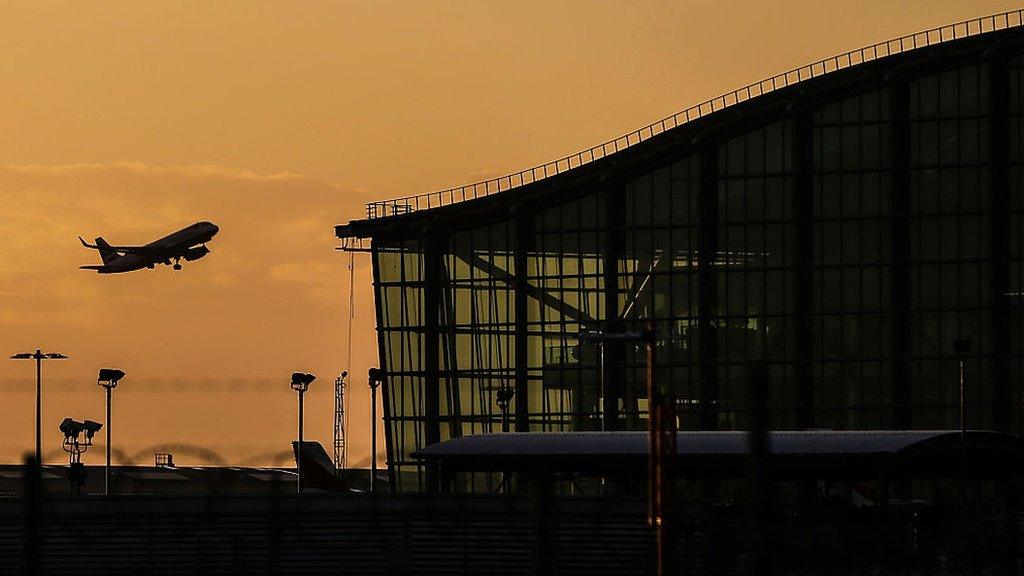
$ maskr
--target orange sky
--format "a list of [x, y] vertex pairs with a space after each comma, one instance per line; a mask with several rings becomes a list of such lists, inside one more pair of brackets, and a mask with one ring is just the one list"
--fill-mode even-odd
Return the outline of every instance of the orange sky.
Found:
[[[207, 446], [232, 463], [269, 464], [294, 435], [295, 399], [286, 379], [293, 369], [319, 373], [307, 399], [307, 435], [330, 446], [333, 376], [346, 366], [347, 259], [333, 250], [332, 225], [361, 215], [365, 201], [428, 191], [533, 165], [598, 143], [730, 89], [826, 56], [917, 30], [1018, 7], [1013, 2], [988, 0], [724, 2], [532, 2], [243, 2], [27, 2], [5, 7], [0, 24], [0, 353], [5, 355], [41, 346], [73, 357], [44, 368], [44, 451], [61, 461], [56, 424], [65, 416], [103, 420], [103, 398], [94, 376], [101, 364], [120, 367], [129, 374], [115, 394], [115, 445], [147, 462], [159, 443]], [[208, 257], [176, 273], [166, 268], [103, 277], [76, 269], [97, 259], [75, 239], [102, 235], [114, 244], [142, 243], [203, 218], [222, 226]], [[375, 362], [368, 261], [358, 256], [350, 441], [353, 462], [365, 462], [369, 452], [366, 368]], [[33, 372], [29, 363], [0, 360], [0, 463], [13, 461], [32, 446]], [[199, 459], [175, 448], [180, 463], [200, 463]], [[85, 461], [100, 462], [102, 446]]]

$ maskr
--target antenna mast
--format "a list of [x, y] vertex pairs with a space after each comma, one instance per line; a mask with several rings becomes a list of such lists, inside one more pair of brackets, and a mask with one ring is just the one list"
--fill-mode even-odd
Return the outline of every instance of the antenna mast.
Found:
[[346, 385], [345, 379], [349, 373], [344, 370], [335, 381], [335, 407], [334, 430], [334, 461], [336, 476], [340, 476], [340, 472], [345, 466], [346, 451], [345, 434], [345, 417], [344, 398]]

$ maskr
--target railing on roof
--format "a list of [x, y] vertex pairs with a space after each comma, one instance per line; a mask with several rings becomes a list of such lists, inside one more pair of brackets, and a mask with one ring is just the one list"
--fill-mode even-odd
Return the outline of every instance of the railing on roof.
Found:
[[367, 219], [400, 215], [419, 210], [434, 208], [481, 197], [529, 184], [567, 171], [592, 162], [649, 139], [668, 130], [726, 108], [799, 82], [874, 60], [920, 48], [995, 31], [1024, 26], [1024, 9], [1020, 9], [964, 21], [915, 33], [833, 56], [746, 86], [696, 105], [612, 140], [571, 155], [508, 175], [453, 188], [417, 195], [367, 203]]

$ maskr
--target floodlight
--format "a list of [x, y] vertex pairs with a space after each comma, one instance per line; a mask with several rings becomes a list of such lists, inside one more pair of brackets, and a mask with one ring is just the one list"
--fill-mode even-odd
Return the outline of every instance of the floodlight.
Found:
[[312, 374], [298, 372], [292, 373], [291, 382], [291, 387], [295, 390], [301, 392], [305, 392], [308, 388], [311, 382], [315, 380], [316, 376]]
[[85, 429], [85, 425], [68, 417], [63, 420], [59, 426], [60, 431], [64, 434], [66, 438], [77, 438], [80, 433]]
[[45, 353], [40, 349], [37, 348], [34, 353], [16, 353], [9, 358], [14, 359], [34, 359], [36, 364], [35, 431], [35, 456], [36, 462], [42, 462], [42, 434], [41, 430], [42, 414], [42, 404], [41, 365], [44, 360], [59, 359], [67, 359], [68, 357], [60, 353]]
[[87, 439], [91, 440], [93, 437], [103, 426], [102, 424], [94, 421], [89, 420], [85, 420], [82, 424]]
[[497, 393], [497, 402], [500, 404], [508, 404], [514, 396], [515, 392], [514, 388], [501, 388]]
[[103, 368], [99, 370], [99, 380], [108, 381], [118, 381], [126, 375], [122, 370]]
[[[68, 478], [71, 483], [71, 494], [81, 494], [85, 482], [85, 469], [81, 461], [82, 454], [92, 447], [94, 434], [104, 426], [97, 422], [89, 420], [78, 422], [69, 417], [60, 422], [59, 428], [63, 435], [62, 449], [69, 454]], [[84, 440], [79, 437], [84, 432]]]
[[125, 372], [115, 369], [103, 368], [99, 370], [98, 383], [101, 386], [111, 388], [115, 388], [120, 380], [125, 376]]
[[291, 388], [298, 392], [298, 438], [296, 459], [297, 471], [297, 491], [301, 496], [303, 489], [302, 479], [303, 421], [303, 406], [304, 392], [308, 391], [309, 384], [317, 378], [313, 374], [298, 372], [294, 372], [291, 377]]
[[383, 383], [385, 371], [377, 367], [373, 367], [368, 369], [368, 382], [371, 393], [371, 461], [370, 492], [376, 492], [377, 459], [376, 454], [377, 450], [376, 446], [377, 442], [377, 388]]
[[125, 377], [125, 372], [119, 369], [105, 368], [100, 368], [98, 375], [98, 385], [104, 388], [106, 393], [106, 420], [107, 424], [106, 435], [106, 461], [104, 489], [105, 496], [110, 494], [110, 476], [111, 472], [110, 459], [110, 453], [112, 444], [111, 437], [112, 419], [111, 415], [112, 391], [117, 385], [120, 380]]
[[375, 388], [383, 382], [384, 378], [384, 370], [377, 368], [370, 368], [368, 371], [368, 378], [369, 384], [371, 388]]

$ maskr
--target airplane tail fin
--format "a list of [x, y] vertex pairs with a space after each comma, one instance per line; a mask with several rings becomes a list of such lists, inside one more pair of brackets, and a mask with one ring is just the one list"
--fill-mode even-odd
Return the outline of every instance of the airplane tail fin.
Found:
[[117, 259], [118, 255], [116, 251], [112, 249], [110, 245], [101, 237], [97, 237], [95, 240], [95, 245], [99, 252], [104, 265], [110, 264], [112, 262]]

